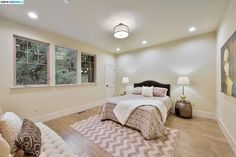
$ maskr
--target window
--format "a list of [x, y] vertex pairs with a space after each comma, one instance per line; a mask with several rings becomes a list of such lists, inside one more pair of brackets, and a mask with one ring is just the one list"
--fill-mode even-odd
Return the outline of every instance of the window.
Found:
[[48, 84], [48, 50], [49, 44], [32, 40], [16, 36], [14, 36], [15, 42], [15, 47], [16, 53], [15, 51], [16, 56], [15, 61], [16, 62], [15, 66], [15, 80], [15, 85], [44, 85]]
[[96, 56], [87, 54], [86, 53], [82, 53], [81, 58], [81, 77], [82, 83], [90, 83], [95, 82], [95, 62]]
[[57, 85], [62, 84], [77, 84], [77, 51], [72, 49], [66, 48], [59, 46], [55, 46], [56, 70], [56, 83]]

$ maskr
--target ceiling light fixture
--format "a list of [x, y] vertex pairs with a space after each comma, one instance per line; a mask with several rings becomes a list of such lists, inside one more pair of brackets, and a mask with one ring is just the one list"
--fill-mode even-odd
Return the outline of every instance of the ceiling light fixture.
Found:
[[128, 26], [123, 24], [124, 23], [121, 23], [117, 25], [113, 28], [113, 33], [114, 37], [120, 39], [125, 38], [129, 36], [129, 27]]
[[116, 48], [116, 51], [120, 51], [120, 48]]
[[64, 0], [65, 5], [66, 4], [69, 4], [69, 0]]
[[193, 32], [197, 30], [196, 29], [195, 27], [190, 27], [189, 30], [189, 32]]
[[142, 44], [147, 44], [147, 42], [148, 41], [144, 40], [143, 39]]
[[37, 19], [38, 18], [37, 14], [33, 12], [29, 12], [28, 15], [31, 19]]

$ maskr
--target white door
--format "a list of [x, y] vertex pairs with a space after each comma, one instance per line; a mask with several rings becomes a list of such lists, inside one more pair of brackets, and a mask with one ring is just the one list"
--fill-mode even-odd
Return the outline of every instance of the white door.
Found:
[[106, 65], [106, 97], [109, 98], [114, 97], [116, 92], [116, 79], [115, 75], [116, 77], [115, 65], [107, 64]]

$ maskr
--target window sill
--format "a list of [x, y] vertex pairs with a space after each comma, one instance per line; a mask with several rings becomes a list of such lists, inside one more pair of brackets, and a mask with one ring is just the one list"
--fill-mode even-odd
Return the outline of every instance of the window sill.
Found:
[[47, 85], [36, 85], [32, 86], [15, 86], [10, 89], [28, 89], [41, 88], [48, 88], [53, 86]]
[[79, 84], [66, 84], [54, 85], [51, 87], [64, 87], [77, 86], [90, 85], [95, 85], [98, 83], [81, 83]]
[[26, 86], [19, 86], [11, 87], [11, 90], [23, 90], [32, 89], [36, 89], [45, 88], [43, 89], [47, 88], [62, 87], [66, 87], [79, 86], [92, 85], [96, 85], [97, 83], [95, 82], [93, 83], [89, 83], [73, 84], [69, 84], [53, 85], [42, 85]]
[[94, 82], [92, 83], [82, 83], [79, 85], [96, 85], [98, 83]]

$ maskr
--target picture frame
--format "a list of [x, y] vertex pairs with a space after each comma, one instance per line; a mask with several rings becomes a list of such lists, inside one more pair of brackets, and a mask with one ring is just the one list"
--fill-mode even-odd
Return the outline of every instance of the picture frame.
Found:
[[222, 92], [230, 96], [236, 97], [236, 31], [235, 31], [222, 47], [221, 50], [221, 92]]

